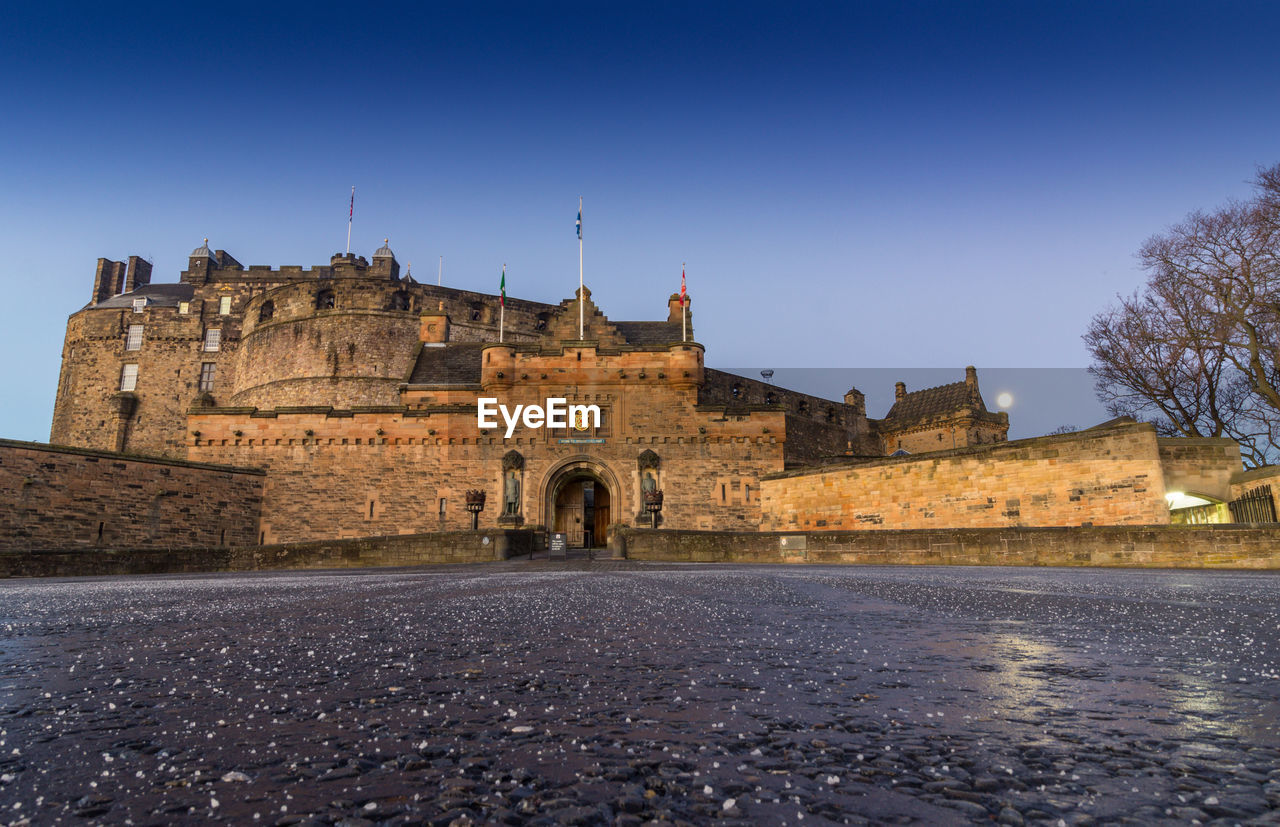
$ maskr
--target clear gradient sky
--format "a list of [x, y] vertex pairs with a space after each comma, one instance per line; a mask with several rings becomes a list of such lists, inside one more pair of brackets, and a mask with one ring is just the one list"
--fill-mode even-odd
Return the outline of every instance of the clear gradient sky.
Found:
[[0, 250], [3, 437], [47, 441], [66, 317], [88, 302], [96, 258], [150, 257], [156, 281], [173, 282], [203, 236], [247, 264], [323, 264], [345, 245], [348, 194], [357, 186], [353, 250], [368, 257], [384, 238], [420, 280], [432, 279], [444, 254], [446, 284], [493, 292], [505, 261], [509, 294], [547, 302], [569, 297], [576, 286], [575, 206], [585, 197], [586, 279], [603, 311], [617, 319], [660, 319], [686, 260], [697, 330], [711, 366], [859, 368], [1082, 368], [1088, 361], [1079, 338], [1092, 314], [1143, 280], [1132, 255], [1143, 239], [1196, 209], [1248, 194], [1255, 167], [1280, 162], [1280, 5], [1273, 2], [1018, 2], [997, 3], [419, 3], [396, 8], [369, 4], [21, 4], [8, 8], [0, 37]]

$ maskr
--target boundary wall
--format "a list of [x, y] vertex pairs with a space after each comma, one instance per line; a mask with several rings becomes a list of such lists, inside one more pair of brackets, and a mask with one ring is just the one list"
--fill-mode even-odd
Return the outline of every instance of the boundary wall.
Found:
[[85, 548], [172, 549], [251, 545], [258, 542], [265, 473], [260, 470], [0, 439], [0, 551]]
[[0, 578], [152, 574], [401, 567], [446, 564], [463, 564], [502, 560], [541, 548], [541, 533], [527, 530], [492, 530], [372, 537], [353, 540], [318, 541], [255, 547], [164, 550], [0, 551]]
[[611, 537], [611, 549], [631, 560], [665, 562], [769, 563], [895, 565], [1057, 566], [1252, 569], [1280, 569], [1280, 525], [1126, 526], [955, 529], [951, 530], [866, 530], [798, 533], [780, 532], [743, 533], [622, 528]]

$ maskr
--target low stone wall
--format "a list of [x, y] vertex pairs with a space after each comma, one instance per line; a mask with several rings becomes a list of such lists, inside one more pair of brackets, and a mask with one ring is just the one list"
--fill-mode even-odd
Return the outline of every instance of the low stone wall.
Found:
[[0, 551], [0, 578], [156, 574], [172, 573], [392, 567], [487, 562], [522, 555], [541, 547], [541, 533], [527, 530], [466, 531], [364, 538], [352, 540], [319, 541], [266, 546], [191, 550], [132, 550]]
[[768, 563], [907, 565], [1078, 566], [1180, 568], [1280, 569], [1280, 526], [1230, 526], [1126, 526], [928, 530], [868, 530], [833, 532], [770, 532], [752, 533], [623, 529], [611, 536], [611, 548], [632, 560], [678, 562]]
[[258, 528], [265, 475], [261, 470], [143, 457], [118, 453], [0, 439], [0, 550], [143, 549], [192, 549], [250, 545], [259, 542]]
[[257, 570], [384, 567], [474, 563], [508, 559], [510, 557], [528, 554], [540, 540], [540, 533], [526, 530], [462, 531], [364, 538], [355, 540], [317, 541], [265, 546], [245, 550], [246, 568]]

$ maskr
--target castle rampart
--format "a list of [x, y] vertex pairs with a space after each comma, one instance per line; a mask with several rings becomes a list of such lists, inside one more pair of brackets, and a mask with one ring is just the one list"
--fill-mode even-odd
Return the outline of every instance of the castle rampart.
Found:
[[200, 548], [257, 544], [264, 475], [259, 470], [128, 456], [82, 449], [0, 440], [0, 525], [0, 550], [135, 549]]

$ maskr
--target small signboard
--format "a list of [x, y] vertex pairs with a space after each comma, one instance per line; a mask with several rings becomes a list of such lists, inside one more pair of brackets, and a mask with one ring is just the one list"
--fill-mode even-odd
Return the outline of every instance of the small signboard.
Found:
[[550, 534], [549, 551], [549, 558], [566, 558], [567, 554], [567, 533], [563, 532], [553, 532]]
[[603, 438], [561, 438], [557, 440], [559, 444], [602, 444], [607, 441]]

